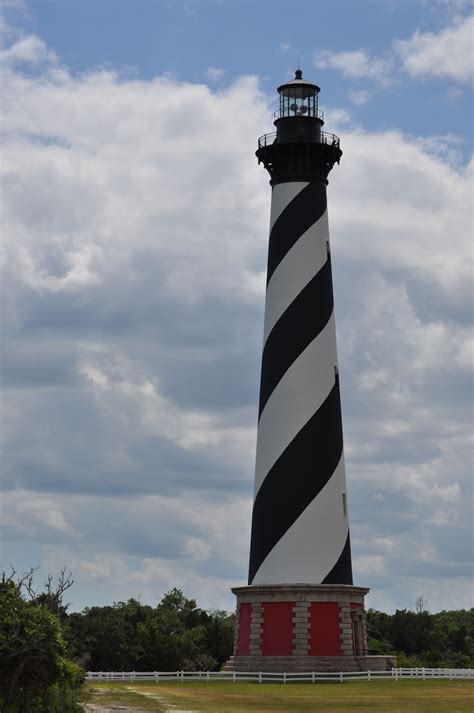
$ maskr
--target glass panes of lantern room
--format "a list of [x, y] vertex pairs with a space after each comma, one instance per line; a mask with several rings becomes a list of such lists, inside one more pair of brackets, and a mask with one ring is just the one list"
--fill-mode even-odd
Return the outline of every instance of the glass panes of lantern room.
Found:
[[295, 116], [305, 116], [318, 117], [318, 96], [314, 87], [305, 85], [287, 87], [280, 92], [280, 118]]

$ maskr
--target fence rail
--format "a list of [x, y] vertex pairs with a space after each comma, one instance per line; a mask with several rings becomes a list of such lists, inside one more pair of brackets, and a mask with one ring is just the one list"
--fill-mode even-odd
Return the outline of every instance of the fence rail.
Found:
[[387, 679], [396, 680], [409, 678], [423, 679], [474, 679], [474, 669], [422, 668], [394, 668], [389, 671], [322, 672], [300, 672], [296, 673], [282, 672], [242, 672], [232, 671], [204, 672], [200, 671], [140, 672], [101, 672], [87, 672], [86, 681], [130, 682], [147, 681], [156, 682], [174, 680], [184, 681], [189, 680], [196, 681], [252, 681], [260, 683], [267, 682], [287, 683], [292, 682], [307, 682], [316, 683], [322, 681], [335, 681], [341, 683], [352, 680], [362, 680]]

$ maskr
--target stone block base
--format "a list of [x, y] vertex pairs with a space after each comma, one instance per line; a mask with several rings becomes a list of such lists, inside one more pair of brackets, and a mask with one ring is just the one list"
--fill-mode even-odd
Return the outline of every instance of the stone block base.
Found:
[[366, 656], [356, 657], [359, 669], [362, 671], [389, 671], [397, 666], [397, 659], [396, 655], [368, 655]]
[[251, 672], [292, 673], [307, 672], [335, 672], [374, 671], [389, 671], [396, 666], [396, 656], [344, 656], [330, 657], [300, 656], [296, 655], [287, 657], [281, 656], [232, 656], [224, 667], [224, 671]]
[[232, 669], [239, 672], [285, 672], [289, 673], [306, 672], [323, 672], [358, 671], [359, 667], [355, 657], [345, 656], [326, 657], [293, 655], [295, 656], [234, 656], [233, 660]]
[[233, 666], [236, 671], [354, 671], [359, 669], [356, 659], [366, 655], [366, 639], [364, 598], [369, 589], [349, 585], [273, 584], [238, 587], [231, 590], [237, 595], [237, 609]]

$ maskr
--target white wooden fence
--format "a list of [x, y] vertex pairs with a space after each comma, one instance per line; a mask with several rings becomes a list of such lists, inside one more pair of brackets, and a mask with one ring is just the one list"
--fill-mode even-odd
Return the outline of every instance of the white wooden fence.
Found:
[[316, 683], [322, 681], [335, 681], [341, 683], [352, 680], [362, 680], [389, 679], [397, 681], [402, 678], [419, 679], [474, 679], [474, 669], [420, 668], [394, 668], [389, 671], [325, 672], [274, 673], [270, 672], [239, 672], [233, 671], [203, 672], [176, 671], [170, 672], [116, 672], [87, 672], [86, 677], [88, 681], [128, 682], [151, 681], [157, 682], [174, 680], [183, 681], [230, 681], [234, 682], [241, 681], [290, 683], [291, 682], [307, 682]]

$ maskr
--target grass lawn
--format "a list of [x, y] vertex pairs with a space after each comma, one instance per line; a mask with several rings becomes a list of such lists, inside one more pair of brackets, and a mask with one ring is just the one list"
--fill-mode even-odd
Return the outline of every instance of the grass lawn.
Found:
[[84, 700], [95, 703], [125, 705], [139, 709], [163, 713], [169, 709], [197, 713], [303, 713], [385, 713], [474, 713], [474, 684], [470, 681], [419, 681], [402, 680], [397, 682], [387, 681], [306, 684], [302, 683], [282, 684], [237, 683], [227, 682], [207, 682], [120, 683], [86, 683]]

